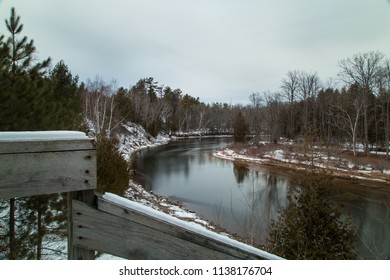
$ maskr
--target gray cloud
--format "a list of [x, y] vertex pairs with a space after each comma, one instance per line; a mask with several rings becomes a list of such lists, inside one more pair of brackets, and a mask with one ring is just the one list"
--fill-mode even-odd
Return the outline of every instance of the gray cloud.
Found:
[[[15, 6], [25, 25], [25, 34], [35, 40], [41, 58], [51, 56], [55, 62], [63, 58], [72, 71], [80, 75], [81, 79], [93, 78], [97, 74], [108, 80], [115, 78], [121, 86], [129, 86], [141, 78], [151, 76], [163, 84], [181, 88], [185, 92], [198, 97], [205, 101], [247, 102], [250, 92], [270, 90], [279, 90], [280, 81], [288, 70], [295, 69], [317, 71], [324, 80], [337, 74], [337, 62], [358, 52], [377, 50], [390, 54], [390, 37], [385, 27], [390, 25], [390, 8], [387, 0], [331, 0], [327, 1], [295, 0], [262, 1], [258, 0], [235, 1], [231, 0], [163, 0], [145, 0], [79, 1], [73, 0], [43, 1], [2, 0], [0, 14], [2, 19], [8, 17], [10, 7]], [[0, 31], [4, 31], [4, 26], [0, 26]]]

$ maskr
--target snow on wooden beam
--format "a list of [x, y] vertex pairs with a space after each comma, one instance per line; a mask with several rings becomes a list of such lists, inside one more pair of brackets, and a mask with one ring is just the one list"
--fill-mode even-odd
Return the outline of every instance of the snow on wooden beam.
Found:
[[200, 227], [151, 209], [140, 204], [112, 194], [105, 194], [103, 198], [99, 198], [97, 208], [88, 206], [77, 201], [73, 201], [73, 241], [75, 246], [91, 250], [96, 250], [108, 253], [128, 259], [254, 259], [281, 259], [276, 256]]
[[47, 131], [43, 132], [0, 132], [0, 198], [4, 199], [36, 195], [96, 189], [96, 151], [94, 145], [94, 139], [88, 138], [83, 132], [73, 131]]

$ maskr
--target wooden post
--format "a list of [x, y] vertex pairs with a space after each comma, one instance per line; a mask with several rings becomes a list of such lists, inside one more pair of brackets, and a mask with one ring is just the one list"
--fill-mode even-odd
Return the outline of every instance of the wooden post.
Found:
[[95, 194], [94, 190], [89, 190], [85, 191], [77, 191], [68, 193], [68, 260], [95, 260], [95, 251], [86, 249], [80, 247], [74, 246], [74, 227], [73, 220], [74, 214], [78, 215], [82, 213], [74, 213], [73, 208], [73, 202], [74, 200], [82, 202], [90, 206], [96, 206], [96, 201]]

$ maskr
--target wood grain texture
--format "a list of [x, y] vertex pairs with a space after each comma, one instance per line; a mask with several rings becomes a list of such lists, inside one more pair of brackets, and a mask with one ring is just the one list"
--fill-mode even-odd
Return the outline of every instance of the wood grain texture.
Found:
[[0, 141], [0, 154], [12, 154], [27, 153], [50, 152], [66, 151], [85, 150], [95, 150], [94, 139], [89, 139], [81, 140], [75, 139], [77, 140], [54, 140], [44, 141], [40, 140], [22, 141], [10, 142], [12, 141]]
[[0, 154], [0, 198], [5, 198], [22, 197], [36, 195], [66, 192], [79, 190], [96, 189], [96, 150], [82, 150], [80, 151], [51, 152], [35, 153], [5, 154]]
[[96, 206], [96, 198], [94, 190], [88, 190], [84, 191], [77, 191], [68, 193], [68, 248], [68, 260], [95, 260], [95, 250], [91, 250], [75, 246], [73, 242], [74, 238], [74, 230], [73, 232], [74, 227], [73, 220], [74, 222], [73, 213], [74, 213], [73, 208], [73, 201], [80, 202], [90, 206]]
[[132, 210], [130, 209], [118, 206], [99, 198], [98, 204], [99, 210], [95, 208], [91, 207], [77, 201], [73, 201], [73, 220], [74, 245], [88, 249], [94, 249], [128, 259], [240, 259], [265, 259], [264, 257], [232, 246], [231, 245], [191, 231]]

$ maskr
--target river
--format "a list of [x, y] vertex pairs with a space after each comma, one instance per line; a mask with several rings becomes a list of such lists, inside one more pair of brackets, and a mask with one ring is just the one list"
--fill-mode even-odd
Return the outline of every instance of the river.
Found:
[[[136, 172], [146, 187], [158, 194], [182, 202], [185, 207], [196, 212], [200, 216], [219, 224], [231, 232], [240, 234], [255, 241], [264, 242], [267, 235], [267, 229], [270, 222], [273, 218], [277, 217], [278, 209], [286, 205], [288, 187], [291, 183], [293, 171], [284, 169], [240, 163], [235, 163], [213, 157], [211, 153], [231, 143], [231, 139], [221, 138], [197, 140], [185, 140], [174, 142], [158, 148], [142, 151], [137, 154], [134, 161]], [[360, 257], [364, 259], [390, 259], [390, 187], [387, 188], [380, 184], [360, 180], [338, 179], [331, 195], [332, 200], [343, 207], [343, 211], [350, 214], [358, 234], [357, 251]]]

